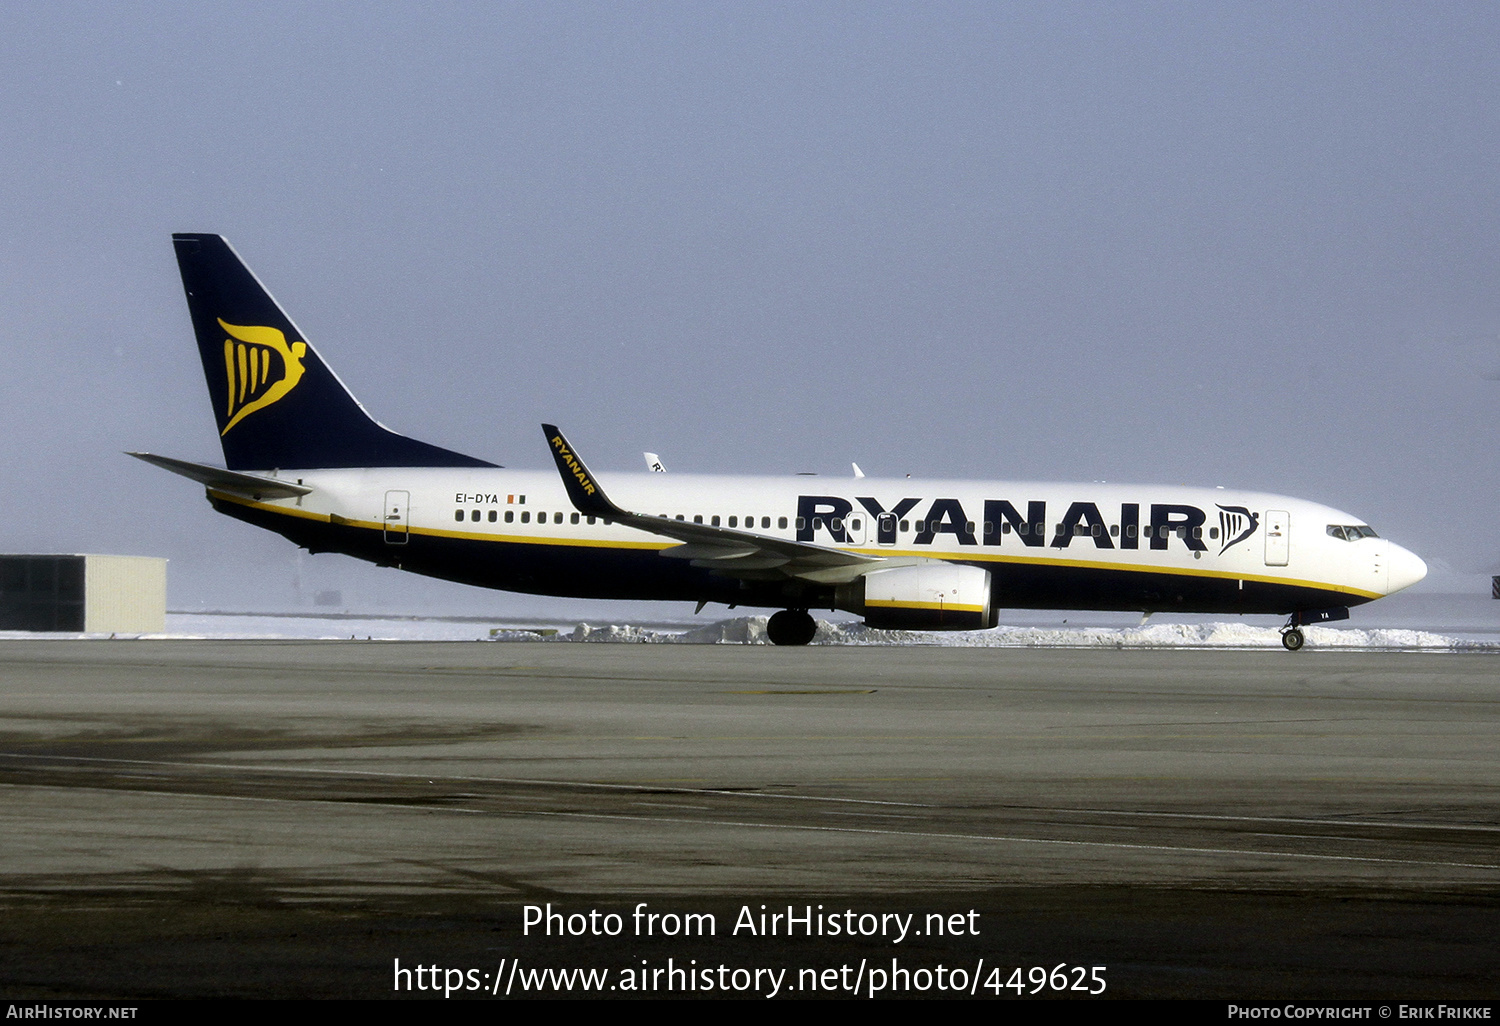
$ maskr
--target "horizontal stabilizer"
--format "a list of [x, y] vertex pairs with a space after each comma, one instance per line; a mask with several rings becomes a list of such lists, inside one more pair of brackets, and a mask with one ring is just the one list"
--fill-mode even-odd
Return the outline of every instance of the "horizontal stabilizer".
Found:
[[163, 469], [198, 482], [214, 490], [250, 497], [254, 500], [288, 498], [309, 494], [313, 488], [289, 482], [141, 452], [127, 452], [126, 454]]

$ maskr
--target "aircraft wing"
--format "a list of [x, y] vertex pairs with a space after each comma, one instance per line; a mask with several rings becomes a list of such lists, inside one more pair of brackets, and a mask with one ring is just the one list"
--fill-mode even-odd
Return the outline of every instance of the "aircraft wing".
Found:
[[681, 542], [660, 552], [665, 557], [691, 560], [693, 565], [742, 579], [774, 579], [785, 576], [826, 584], [845, 583], [873, 570], [926, 560], [876, 557], [734, 529], [704, 525], [628, 511], [614, 504], [555, 425], [543, 424], [543, 430], [572, 503], [577, 511]]
[[141, 452], [125, 453], [158, 467], [198, 482], [212, 489], [248, 497], [258, 501], [264, 499], [290, 498], [311, 493], [312, 488], [289, 482]]

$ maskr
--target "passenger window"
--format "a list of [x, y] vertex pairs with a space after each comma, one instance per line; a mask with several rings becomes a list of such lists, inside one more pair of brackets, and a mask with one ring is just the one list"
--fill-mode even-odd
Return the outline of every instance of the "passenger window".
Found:
[[851, 520], [851, 530], [857, 532], [861, 530], [861, 520], [857, 519]]
[[720, 526], [720, 518], [717, 514], [711, 517], [710, 525], [716, 527]]
[[521, 522], [524, 524], [529, 523], [531, 515], [529, 511], [523, 511], [521, 514]]
[[514, 511], [506, 510], [504, 519], [506, 523], [512, 523], [514, 520]]
[[908, 532], [910, 529], [910, 522], [906, 520], [900, 521], [899, 530], [902, 532]]
[[968, 534], [973, 534], [975, 530], [975, 526], [974, 522], [966, 522], [966, 530]]
[[460, 522], [464, 520], [464, 510], [455, 510], [455, 521]]
[[1203, 535], [1203, 528], [1200, 526], [1194, 526], [1192, 529], [1192, 537], [1195, 539], [1201, 539]]
[[728, 527], [733, 528], [737, 527], [738, 523], [738, 519], [737, 516], [730, 516], [728, 519]]
[[594, 525], [596, 522], [596, 517], [592, 515], [586, 516], [586, 523], [589, 525]]
[[1102, 525], [1096, 524], [1090, 526], [1090, 534], [1095, 537], [1099, 537], [1102, 533]]
[[480, 520], [481, 514], [480, 510], [475, 509], [471, 511], [470, 518], [472, 522], [477, 522]]
[[805, 518], [797, 517], [795, 522], [795, 526], [798, 531], [804, 530], [805, 524]]
[[1137, 536], [1137, 525], [1132, 524], [1126, 526], [1126, 537], [1133, 538]]
[[575, 512], [570, 515], [570, 523], [576, 525], [580, 523], [580, 513]]
[[[1023, 536], [1028, 535], [1030, 526], [1029, 523], [1021, 523], [1017, 529], [1018, 533]], [[1010, 526], [1009, 521], [1005, 524], [1005, 528], [1008, 532]]]
[[1216, 526], [1209, 529], [1209, 535], [1210, 539], [1214, 540], [1218, 539], [1219, 535], [1219, 530]]
[[1110, 533], [1112, 537], [1118, 537], [1120, 532], [1118, 523], [1110, 526]]
[[[787, 527], [788, 521], [786, 517], [780, 517], [778, 520], [778, 529], [784, 529]], [[769, 517], [763, 519], [763, 526], [769, 526]]]
[[674, 518], [678, 521], [684, 521], [686, 516], [679, 514]]
[[692, 521], [696, 524], [703, 524], [703, 519], [702, 515], [695, 515]]
[[491, 523], [495, 523], [498, 519], [498, 511], [494, 510], [489, 510], [487, 519]]

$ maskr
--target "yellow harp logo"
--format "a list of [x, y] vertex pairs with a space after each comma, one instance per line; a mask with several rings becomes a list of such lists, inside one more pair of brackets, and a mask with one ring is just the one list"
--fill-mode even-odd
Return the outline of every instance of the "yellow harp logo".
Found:
[[226, 415], [230, 418], [221, 432], [221, 437], [246, 417], [279, 401], [296, 386], [304, 372], [301, 361], [306, 352], [306, 344], [299, 340], [288, 345], [282, 331], [266, 326], [235, 326], [218, 319], [218, 323], [230, 337], [224, 340], [224, 350], [228, 399]]

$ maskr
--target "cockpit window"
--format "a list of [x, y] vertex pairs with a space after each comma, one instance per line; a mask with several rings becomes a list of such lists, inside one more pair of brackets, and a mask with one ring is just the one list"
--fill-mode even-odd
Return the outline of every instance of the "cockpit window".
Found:
[[1365, 537], [1372, 538], [1378, 537], [1377, 533], [1370, 527], [1366, 525], [1327, 525], [1326, 531], [1329, 536], [1348, 541], [1355, 541]]

